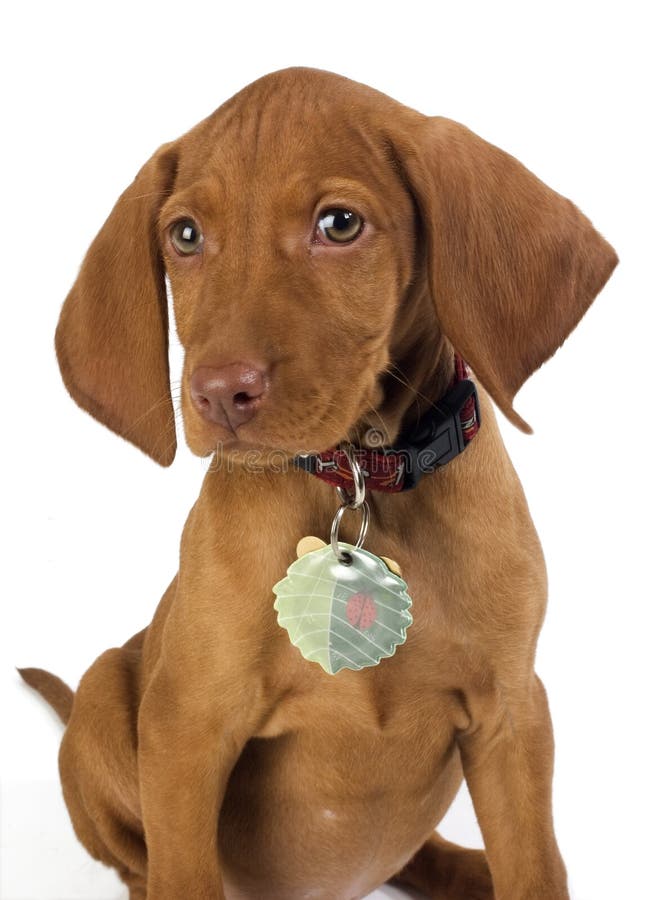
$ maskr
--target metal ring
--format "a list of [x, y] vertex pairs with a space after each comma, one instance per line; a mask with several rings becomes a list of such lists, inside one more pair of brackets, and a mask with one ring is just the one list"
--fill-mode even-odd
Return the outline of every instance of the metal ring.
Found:
[[348, 443], [340, 444], [340, 449], [346, 456], [353, 479], [354, 485], [354, 494], [352, 498], [343, 487], [337, 487], [338, 494], [345, 507], [349, 507], [353, 509], [357, 509], [362, 506], [365, 501], [365, 480], [360, 465], [355, 457], [353, 444]]
[[336, 512], [331, 527], [330, 542], [332, 550], [340, 563], [349, 564], [351, 560], [348, 552], [340, 550], [338, 542], [338, 533], [341, 521], [344, 514], [347, 509], [361, 509], [362, 517], [361, 525], [355, 547], [361, 549], [366, 536], [369, 523], [369, 507], [367, 501], [363, 501], [360, 507], [355, 507], [350, 504], [341, 505]]

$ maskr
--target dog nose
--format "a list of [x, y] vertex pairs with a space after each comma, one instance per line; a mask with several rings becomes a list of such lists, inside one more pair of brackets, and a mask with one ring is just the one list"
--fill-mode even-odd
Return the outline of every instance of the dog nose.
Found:
[[223, 426], [235, 429], [253, 418], [268, 387], [267, 372], [247, 363], [234, 363], [221, 367], [200, 366], [191, 375], [190, 390], [193, 403], [204, 419]]

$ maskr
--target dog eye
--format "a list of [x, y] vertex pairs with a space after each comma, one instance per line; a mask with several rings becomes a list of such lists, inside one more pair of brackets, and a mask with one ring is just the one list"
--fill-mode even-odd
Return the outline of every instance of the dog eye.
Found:
[[170, 239], [174, 247], [178, 253], [185, 256], [195, 254], [199, 251], [203, 242], [203, 235], [195, 222], [190, 219], [184, 219], [175, 223], [170, 230]]
[[348, 243], [355, 239], [361, 232], [363, 225], [363, 221], [359, 215], [349, 210], [336, 208], [327, 210], [322, 214], [318, 221], [318, 230], [320, 234], [330, 241], [337, 243]]

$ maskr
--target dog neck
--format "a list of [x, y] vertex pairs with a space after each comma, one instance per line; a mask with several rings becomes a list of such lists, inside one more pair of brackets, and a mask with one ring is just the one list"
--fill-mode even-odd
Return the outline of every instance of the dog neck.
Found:
[[437, 403], [447, 390], [454, 377], [455, 367], [455, 353], [447, 339], [440, 332], [412, 341], [396, 354], [386, 373], [384, 385], [386, 418], [390, 420], [396, 419], [398, 424], [392, 436], [392, 443], [398, 435], [411, 427]]
[[[417, 486], [421, 477], [454, 460], [474, 438], [480, 426], [480, 419], [477, 389], [469, 377], [468, 369], [462, 358], [455, 354], [453, 378], [450, 385], [441, 398], [433, 402], [410, 423], [402, 427], [396, 443], [386, 449], [382, 441], [372, 441], [373, 431], [366, 432], [366, 444], [358, 448], [349, 443], [318, 454], [301, 456], [296, 460], [299, 467], [349, 495], [364, 496], [365, 490], [393, 493], [407, 491]], [[414, 392], [419, 407], [426, 398], [421, 392]]]

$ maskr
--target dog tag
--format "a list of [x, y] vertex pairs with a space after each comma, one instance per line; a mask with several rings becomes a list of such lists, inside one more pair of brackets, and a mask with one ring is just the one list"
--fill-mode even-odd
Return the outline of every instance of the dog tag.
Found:
[[405, 642], [407, 629], [412, 622], [410, 611], [411, 599], [396, 563], [349, 544], [339, 542], [338, 546], [349, 560], [349, 564], [340, 561], [331, 546], [314, 537], [302, 538], [298, 546], [298, 559], [289, 567], [286, 577], [274, 586], [278, 623], [288, 632], [289, 638], [307, 660], [317, 662], [328, 674], [335, 674], [344, 668], [357, 670], [378, 664], [382, 659], [393, 655], [397, 646]]

